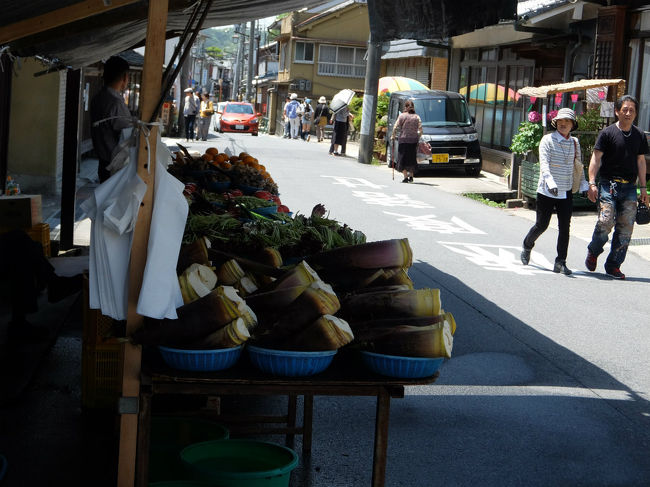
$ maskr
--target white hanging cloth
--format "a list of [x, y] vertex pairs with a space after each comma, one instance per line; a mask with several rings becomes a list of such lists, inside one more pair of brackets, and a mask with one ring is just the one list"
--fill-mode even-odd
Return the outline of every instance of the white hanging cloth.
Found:
[[184, 184], [167, 172], [167, 162], [171, 160], [171, 153], [158, 135], [157, 141], [153, 212], [148, 243], [147, 259], [137, 309], [138, 314], [155, 318], [177, 319], [176, 309], [183, 304], [176, 268], [188, 213], [188, 203], [183, 194]]
[[[91, 198], [81, 205], [92, 220], [89, 262], [89, 308], [102, 310], [102, 314], [118, 320], [126, 320], [128, 304], [128, 274], [133, 234], [140, 206], [147, 186], [137, 173], [138, 140], [140, 131], [144, 132], [147, 142], [151, 134], [143, 122], [137, 122], [136, 130], [124, 129], [123, 140], [113, 159], [127, 160], [126, 166], [118, 170], [106, 181], [96, 188]], [[183, 304], [175, 269], [188, 210], [187, 202], [182, 194], [183, 185], [166, 171], [166, 163], [171, 155], [158, 134], [156, 142], [156, 175], [154, 184], [153, 209], [144, 278], [137, 308], [138, 314], [158, 318], [177, 319], [176, 308]]]

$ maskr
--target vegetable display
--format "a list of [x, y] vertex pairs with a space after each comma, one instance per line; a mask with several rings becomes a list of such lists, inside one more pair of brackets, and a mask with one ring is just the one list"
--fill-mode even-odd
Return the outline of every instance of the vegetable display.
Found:
[[[451, 358], [456, 323], [451, 313], [443, 311], [439, 289], [415, 289], [408, 272], [413, 262], [413, 253], [407, 238], [368, 242], [363, 233], [328, 217], [326, 207], [316, 204], [309, 215], [278, 213], [282, 205], [277, 188], [270, 176], [263, 165], [247, 153], [231, 156], [211, 148], [202, 155], [189, 155], [185, 149], [179, 152], [169, 170], [186, 184], [185, 192], [190, 208], [177, 267], [184, 304], [178, 311], [178, 320], [145, 320], [144, 326], [131, 337], [136, 343], [194, 349], [227, 348], [248, 343], [278, 350], [316, 352], [348, 347], [382, 354], [408, 357]], [[230, 185], [218, 191], [214, 183], [227, 177]]]

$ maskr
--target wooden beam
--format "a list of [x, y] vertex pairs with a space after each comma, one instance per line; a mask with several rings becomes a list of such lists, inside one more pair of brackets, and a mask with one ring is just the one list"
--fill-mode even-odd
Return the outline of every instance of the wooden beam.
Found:
[[0, 28], [0, 45], [8, 43], [18, 39], [32, 35], [58, 27], [121, 7], [132, 4], [137, 3], [142, 0], [112, 0], [108, 1], [109, 5], [105, 5], [105, 0], [87, 0], [40, 15], [13, 23]]
[[[136, 311], [147, 255], [147, 250], [153, 207], [153, 194], [155, 175], [157, 129], [154, 125], [151, 129], [148, 148], [146, 143], [144, 133], [140, 135], [137, 173], [148, 186], [141, 205], [136, 224], [132, 246], [129, 274], [128, 306], [126, 332], [128, 336], [141, 326], [143, 319]], [[149, 5], [145, 54], [142, 82], [140, 119], [147, 121], [151, 119], [160, 95], [165, 47], [165, 36], [168, 8], [168, 0], [150, 0]], [[133, 486], [135, 481], [138, 425], [138, 414], [128, 413], [121, 415], [118, 469], [118, 486], [123, 487]], [[124, 347], [124, 357], [122, 381], [122, 398], [139, 398], [140, 388], [141, 347], [126, 343]]]

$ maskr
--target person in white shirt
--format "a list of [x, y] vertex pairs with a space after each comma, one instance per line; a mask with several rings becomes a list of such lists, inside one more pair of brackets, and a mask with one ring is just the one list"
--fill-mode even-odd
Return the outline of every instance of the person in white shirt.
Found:
[[196, 116], [199, 111], [199, 103], [197, 102], [198, 98], [193, 93], [193, 88], [187, 88], [183, 91], [186, 93], [184, 104], [183, 113], [185, 120], [186, 143], [195, 138], [195, 124]]
[[[531, 251], [537, 239], [547, 229], [553, 212], [557, 212], [559, 233], [557, 243], [557, 252], [553, 272], [569, 275], [573, 272], [565, 265], [568, 251], [570, 225], [573, 205], [572, 196], [574, 159], [577, 156], [581, 160], [580, 144], [577, 138], [570, 136], [570, 132], [576, 130], [578, 125], [574, 111], [568, 108], [561, 108], [550, 124], [556, 131], [546, 134], [542, 139], [539, 146], [540, 174], [536, 198], [536, 222], [525, 237], [520, 258], [524, 266], [529, 263]], [[589, 189], [583, 171], [580, 184], [579, 191], [585, 192]]]
[[297, 101], [297, 94], [293, 92], [290, 96], [290, 102], [286, 106], [285, 110], [290, 123], [290, 134], [292, 139], [298, 139], [300, 134], [300, 102]]

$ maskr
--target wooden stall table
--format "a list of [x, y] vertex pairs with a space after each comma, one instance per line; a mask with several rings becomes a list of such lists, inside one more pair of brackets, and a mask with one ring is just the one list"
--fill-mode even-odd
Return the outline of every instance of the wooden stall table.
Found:
[[[398, 379], [377, 375], [367, 370], [361, 362], [358, 354], [353, 352], [341, 352], [335, 356], [332, 365], [322, 373], [307, 377], [277, 377], [262, 373], [251, 365], [244, 351], [238, 364], [231, 369], [217, 372], [188, 372], [172, 369], [165, 365], [157, 354], [153, 353], [143, 362], [141, 377], [138, 437], [137, 467], [138, 486], [147, 486], [148, 476], [149, 439], [152, 398], [158, 394], [203, 395], [210, 396], [251, 395], [272, 396], [285, 394], [288, 398], [287, 415], [282, 417], [287, 428], [274, 429], [272, 433], [285, 433], [290, 440], [295, 433], [303, 437], [303, 457], [311, 452], [312, 435], [313, 401], [314, 396], [376, 396], [376, 407], [372, 483], [373, 487], [384, 486], [387, 454], [390, 405], [391, 398], [404, 398], [404, 386], [432, 384], [440, 374], [420, 379]], [[296, 396], [303, 396], [303, 426], [296, 426]], [[269, 433], [268, 428], [259, 431]]]

